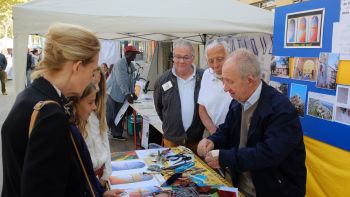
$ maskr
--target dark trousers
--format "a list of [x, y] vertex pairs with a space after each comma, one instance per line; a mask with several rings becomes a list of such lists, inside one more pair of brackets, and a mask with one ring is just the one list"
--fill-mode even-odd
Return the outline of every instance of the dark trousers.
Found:
[[106, 115], [108, 127], [111, 129], [111, 132], [114, 137], [122, 136], [123, 132], [122, 123], [123, 119], [122, 118], [116, 126], [114, 122], [115, 121], [115, 117], [116, 117], [119, 111], [123, 105], [123, 103], [115, 102], [108, 94], [107, 101], [107, 108]]
[[6, 84], [6, 72], [0, 68], [0, 74], [1, 88], [1, 92], [4, 94], [6, 91], [5, 82]]

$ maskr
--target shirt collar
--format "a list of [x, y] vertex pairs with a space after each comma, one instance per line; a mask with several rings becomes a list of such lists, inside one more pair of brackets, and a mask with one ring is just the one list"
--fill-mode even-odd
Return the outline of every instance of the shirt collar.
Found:
[[[196, 73], [196, 68], [192, 63], [193, 72], [191, 76], [187, 79], [186, 80], [186, 81], [194, 78]], [[172, 71], [173, 75], [176, 76], [176, 77], [181, 79], [183, 80], [185, 79], [183, 79], [176, 74], [175, 70], [175, 66], [173, 66]]]
[[246, 111], [259, 100], [262, 88], [262, 83], [261, 80], [259, 85], [254, 92], [248, 99], [246, 102], [242, 103], [243, 107], [243, 111]]
[[211, 67], [210, 69], [209, 67], [209, 73], [212, 81], [221, 81], [216, 75]]
[[60, 90], [54, 85], [53, 86], [59, 96], [60, 98], [62, 94]]

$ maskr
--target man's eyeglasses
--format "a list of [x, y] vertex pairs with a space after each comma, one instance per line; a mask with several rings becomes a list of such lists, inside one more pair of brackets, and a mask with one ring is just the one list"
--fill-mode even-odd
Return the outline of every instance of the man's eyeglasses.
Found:
[[180, 61], [182, 59], [184, 61], [191, 61], [193, 57], [194, 56], [182, 56], [184, 57], [180, 56], [176, 56], [175, 54], [174, 59], [176, 61]]

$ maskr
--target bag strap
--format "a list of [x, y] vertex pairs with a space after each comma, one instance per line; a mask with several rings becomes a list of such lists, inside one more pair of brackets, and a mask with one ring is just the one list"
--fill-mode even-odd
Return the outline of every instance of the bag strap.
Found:
[[76, 144], [73, 136], [71, 132], [70, 135], [70, 137], [73, 144], [74, 148], [79, 160], [81, 166], [83, 170], [84, 176], [87, 181], [90, 191], [91, 195], [94, 197], [95, 197], [95, 194], [88, 176], [84, 165], [81, 158], [80, 153], [79, 154], [78, 148]]
[[[35, 122], [36, 124], [37, 117], [40, 111], [46, 104], [50, 104], [52, 103], [56, 104], [60, 106], [61, 105], [57, 102], [53, 100], [48, 100], [44, 101], [40, 101], [35, 105], [33, 109], [34, 109], [32, 113], [29, 128], [28, 135], [28, 139], [30, 138]], [[91, 195], [94, 197], [96, 196], [91, 183], [88, 176], [84, 165], [82, 161], [81, 156], [76, 144], [73, 136], [71, 132], [70, 133], [70, 138], [72, 142], [76, 153], [84, 174], [84, 176], [88, 184]]]
[[60, 104], [53, 100], [48, 100], [44, 101], [40, 101], [37, 103], [36, 104], [33, 109], [34, 109], [32, 113], [29, 127], [28, 138], [29, 139], [31, 135], [34, 125], [37, 119], [38, 114], [42, 107], [43, 107], [47, 104], [52, 103], [56, 104], [60, 106]]

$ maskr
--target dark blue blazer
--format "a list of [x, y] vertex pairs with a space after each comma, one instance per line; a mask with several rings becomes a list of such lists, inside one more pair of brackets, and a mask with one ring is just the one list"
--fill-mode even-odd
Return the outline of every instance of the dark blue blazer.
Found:
[[[60, 197], [79, 197], [90, 196], [85, 181], [83, 173], [69, 136], [70, 130], [68, 117], [63, 109], [63, 99], [60, 98], [54, 88], [48, 81], [43, 78], [39, 78], [17, 96], [16, 100], [12, 108], [1, 129], [2, 141], [3, 175], [3, 185], [1, 197], [39, 197], [43, 196]], [[33, 110], [33, 106], [39, 101], [44, 101], [47, 100], [53, 100], [61, 104], [61, 107], [54, 104], [48, 104], [41, 109], [29, 140], [28, 138], [28, 131], [30, 119]]]
[[261, 94], [258, 101], [258, 105], [251, 119], [248, 134], [248, 138], [246, 148], [239, 149], [240, 137], [241, 118], [242, 108], [241, 104], [234, 100], [230, 103], [230, 108], [225, 121], [209, 139], [213, 141], [215, 145], [215, 149], [220, 149], [219, 159], [220, 167], [230, 169], [233, 182], [238, 185], [238, 178], [242, 172], [250, 171], [256, 191], [258, 197], [272, 196], [285, 197], [283, 196], [299, 197], [305, 195], [306, 176], [305, 157], [305, 148], [303, 140], [303, 134], [299, 118], [295, 108], [287, 98], [270, 86], [263, 82]]

